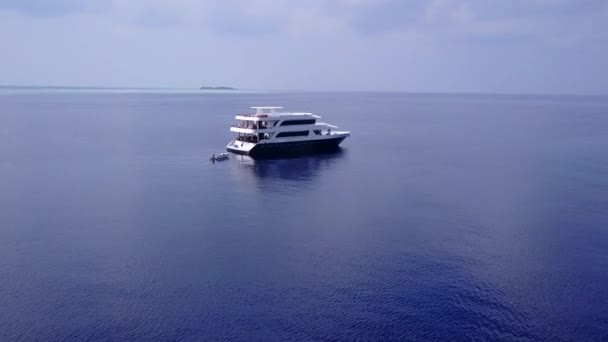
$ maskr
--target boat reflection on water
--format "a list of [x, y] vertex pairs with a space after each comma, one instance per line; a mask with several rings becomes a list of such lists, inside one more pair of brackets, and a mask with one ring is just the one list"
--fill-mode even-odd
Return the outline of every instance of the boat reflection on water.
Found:
[[252, 185], [261, 190], [278, 190], [285, 191], [286, 188], [307, 188], [317, 183], [321, 175], [326, 171], [332, 171], [339, 170], [347, 159], [347, 151], [343, 149], [339, 149], [334, 152], [309, 156], [293, 158], [273, 159], [256, 159], [243, 155], [232, 155], [235, 167], [233, 171], [238, 180], [246, 185]]

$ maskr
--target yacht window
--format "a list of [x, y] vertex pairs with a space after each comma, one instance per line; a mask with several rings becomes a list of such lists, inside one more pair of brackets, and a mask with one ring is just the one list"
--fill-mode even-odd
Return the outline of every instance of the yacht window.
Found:
[[276, 137], [278, 138], [283, 137], [288, 137], [303, 136], [307, 136], [309, 135], [309, 131], [294, 131], [292, 132], [284, 132], [278, 133]]
[[281, 124], [281, 126], [297, 125], [303, 125], [314, 124], [316, 120], [314, 119], [307, 119], [303, 120], [293, 120], [283, 121]]

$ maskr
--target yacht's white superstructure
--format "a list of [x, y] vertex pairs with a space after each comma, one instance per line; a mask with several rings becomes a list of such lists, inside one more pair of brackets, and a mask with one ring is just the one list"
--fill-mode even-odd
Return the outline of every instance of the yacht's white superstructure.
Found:
[[284, 154], [313, 153], [336, 149], [341, 142], [351, 134], [347, 131], [336, 131], [337, 127], [326, 123], [316, 121], [322, 117], [310, 113], [278, 112], [283, 107], [250, 107], [257, 111], [253, 114], [242, 114], [235, 117], [238, 123], [230, 128], [231, 132], [237, 133], [237, 137], [226, 146], [227, 150], [235, 153], [256, 156]]

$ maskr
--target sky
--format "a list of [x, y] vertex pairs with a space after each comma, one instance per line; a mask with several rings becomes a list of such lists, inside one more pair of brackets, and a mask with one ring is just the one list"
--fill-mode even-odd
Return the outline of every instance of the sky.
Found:
[[40, 85], [196, 88], [203, 85], [223, 85], [246, 89], [273, 90], [297, 90], [451, 92], [574, 94], [608, 94], [608, 0], [70, 0], [0, 0], [0, 85]]

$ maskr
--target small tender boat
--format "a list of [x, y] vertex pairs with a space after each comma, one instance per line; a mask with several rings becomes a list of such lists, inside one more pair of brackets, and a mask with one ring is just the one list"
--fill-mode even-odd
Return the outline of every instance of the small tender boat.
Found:
[[221, 153], [217, 154], [213, 154], [210, 159], [213, 161], [216, 161], [225, 160], [229, 158], [229, 153]]

